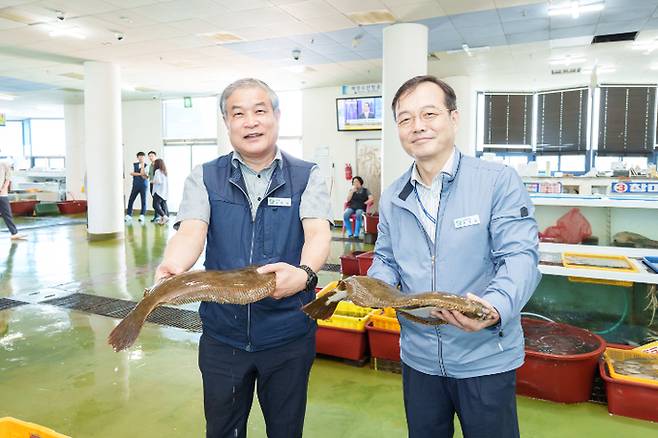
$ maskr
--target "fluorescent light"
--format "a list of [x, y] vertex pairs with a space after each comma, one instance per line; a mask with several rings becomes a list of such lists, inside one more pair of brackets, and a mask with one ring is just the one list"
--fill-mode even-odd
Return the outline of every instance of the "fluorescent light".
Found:
[[581, 64], [586, 62], [586, 59], [582, 57], [577, 57], [565, 56], [567, 57], [556, 59], [550, 60], [549, 63], [551, 65], [563, 65], [568, 66], [574, 64]]
[[15, 98], [15, 96], [4, 94], [0, 94], [0, 100], [13, 101]]
[[288, 70], [294, 73], [296, 73], [300, 74], [305, 72], [306, 71], [306, 67], [305, 65], [297, 64], [298, 65], [294, 65], [287, 67]]
[[596, 12], [604, 9], [604, 3], [594, 3], [581, 5], [579, 1], [569, 1], [559, 5], [549, 6], [548, 16], [571, 15], [574, 19], [578, 18], [581, 14], [589, 12]]
[[54, 37], [65, 36], [82, 40], [86, 39], [86, 35], [85, 35], [75, 28], [67, 28], [65, 29], [61, 28], [53, 29], [49, 32], [49, 36]]

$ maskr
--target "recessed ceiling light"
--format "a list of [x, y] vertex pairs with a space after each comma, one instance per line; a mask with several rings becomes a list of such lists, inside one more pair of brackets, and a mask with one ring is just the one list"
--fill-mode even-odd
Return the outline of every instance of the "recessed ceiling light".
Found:
[[86, 35], [83, 34], [79, 29], [75, 28], [51, 28], [49, 32], [49, 36], [54, 37], [64, 36], [83, 40], [86, 39]]
[[355, 12], [348, 14], [348, 17], [358, 25], [364, 25], [381, 24], [394, 23], [396, 20], [390, 11], [386, 9], [381, 9], [383, 10], [378, 10]]
[[201, 33], [196, 36], [202, 37], [209, 38], [220, 44], [243, 41], [245, 39], [233, 33], [229, 32], [219, 31], [221, 32], [215, 32]]
[[595, 12], [603, 10], [604, 6], [603, 2], [590, 3], [582, 4], [578, 1], [568, 1], [558, 4], [549, 6], [548, 15], [550, 16], [571, 15], [574, 19], [578, 18], [582, 13]]
[[0, 94], [0, 100], [13, 101], [15, 98], [16, 97], [11, 95], [5, 94]]

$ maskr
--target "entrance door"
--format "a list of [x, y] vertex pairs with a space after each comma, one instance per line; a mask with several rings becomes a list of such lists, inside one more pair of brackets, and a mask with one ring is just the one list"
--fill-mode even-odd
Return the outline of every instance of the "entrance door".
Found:
[[355, 172], [355, 176], [360, 176], [364, 181], [364, 185], [374, 197], [374, 204], [370, 211], [373, 212], [378, 212], [378, 205], [381, 193], [381, 139], [356, 139], [356, 155], [357, 159]]

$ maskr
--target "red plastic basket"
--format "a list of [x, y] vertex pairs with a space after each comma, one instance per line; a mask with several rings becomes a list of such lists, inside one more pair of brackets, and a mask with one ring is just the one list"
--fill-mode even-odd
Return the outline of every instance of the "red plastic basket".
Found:
[[400, 361], [400, 333], [401, 332], [374, 327], [372, 320], [365, 326], [368, 334], [368, 341], [372, 358], [377, 358], [395, 361]]
[[611, 414], [658, 422], [658, 389], [656, 386], [633, 382], [614, 379], [608, 374], [605, 362], [601, 360], [599, 363], [599, 372], [605, 383], [608, 406], [608, 410]]
[[543, 353], [530, 350], [526, 347], [525, 364], [517, 370], [517, 393], [528, 396], [557, 402], [568, 403], [584, 402], [589, 400], [592, 388], [593, 378], [599, 358], [607, 346], [604, 339], [586, 330], [565, 324], [553, 323], [522, 318], [522, 324], [525, 331], [533, 326], [548, 325], [558, 328], [561, 333], [570, 335], [599, 345], [592, 351], [580, 354], [557, 354]]
[[61, 201], [57, 203], [58, 208], [61, 214], [78, 214], [83, 213], [87, 211], [87, 200], [68, 200], [66, 201]]
[[21, 200], [17, 201], [10, 202], [11, 212], [12, 210], [12, 215], [17, 216], [32, 216], [34, 212], [35, 206], [40, 202], [36, 200]]
[[354, 251], [351, 253], [346, 255], [340, 256], [340, 261], [341, 273], [345, 276], [355, 275], [359, 275], [359, 267], [357, 259], [357, 256], [364, 253], [364, 251]]
[[368, 270], [373, 263], [374, 253], [371, 251], [357, 255], [356, 257], [358, 264], [359, 275], [366, 276]]
[[377, 234], [378, 230], [379, 217], [378, 214], [368, 215], [370, 214], [365, 214], [364, 228], [364, 232], [366, 233], [373, 234]]
[[316, 334], [316, 352], [322, 354], [358, 361], [366, 357], [367, 341], [366, 332], [335, 327], [328, 327], [318, 326]]

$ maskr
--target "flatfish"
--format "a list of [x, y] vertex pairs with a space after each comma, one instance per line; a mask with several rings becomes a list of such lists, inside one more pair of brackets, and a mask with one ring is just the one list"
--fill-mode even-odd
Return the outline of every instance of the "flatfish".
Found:
[[257, 266], [228, 271], [191, 271], [164, 279], [145, 291], [144, 297], [137, 305], [114, 329], [108, 337], [108, 342], [117, 352], [130, 347], [138, 336], [147, 317], [156, 307], [165, 304], [177, 305], [201, 301], [208, 301], [223, 304], [249, 304], [260, 300], [272, 294], [276, 286], [276, 278], [274, 273], [260, 274], [256, 272]]
[[643, 248], [658, 248], [658, 242], [640, 234], [626, 231], [616, 233], [613, 237], [613, 244], [616, 246], [630, 247]]
[[303, 307], [302, 310], [314, 319], [329, 319], [335, 311], [339, 302], [343, 300], [349, 300], [358, 306], [380, 308], [391, 307], [408, 319], [427, 325], [436, 325], [445, 324], [443, 320], [430, 316], [430, 310], [436, 308], [459, 311], [469, 318], [482, 320], [491, 319], [489, 310], [479, 302], [457, 295], [439, 292], [427, 292], [416, 294], [403, 294], [397, 289], [379, 280], [364, 276], [353, 276], [338, 282], [337, 287]]

